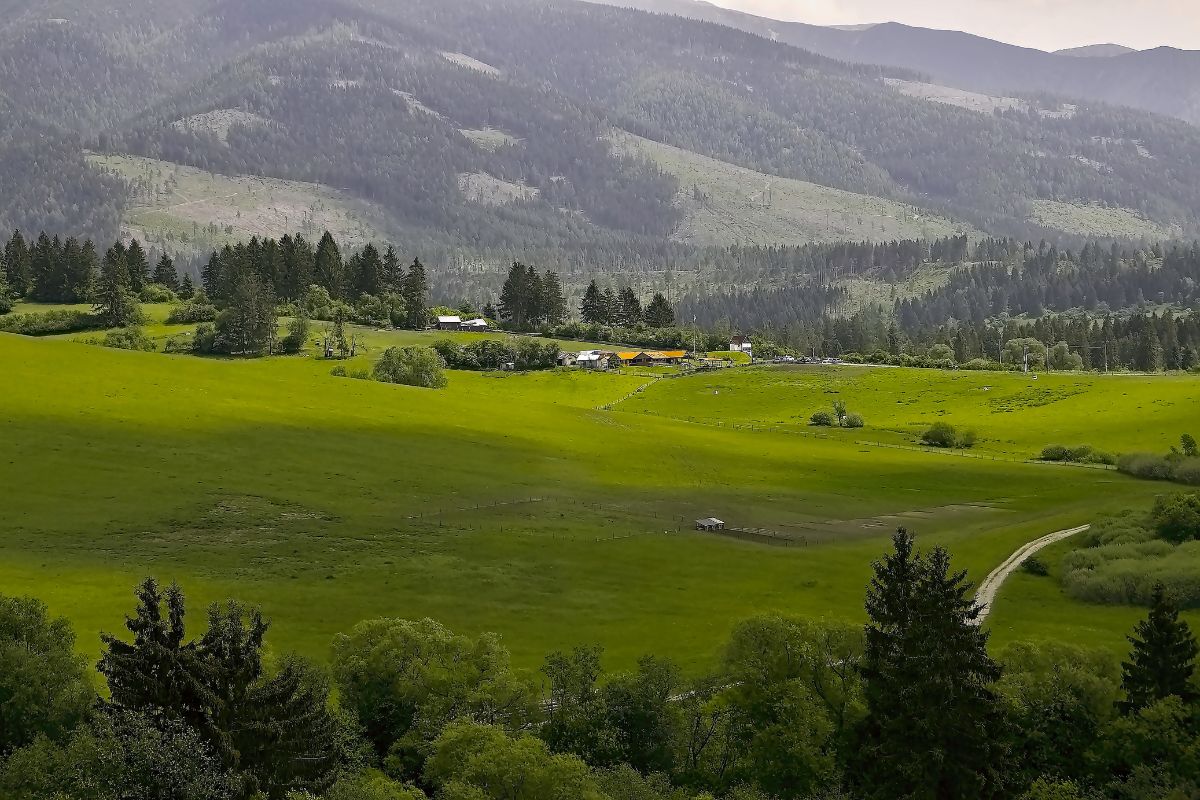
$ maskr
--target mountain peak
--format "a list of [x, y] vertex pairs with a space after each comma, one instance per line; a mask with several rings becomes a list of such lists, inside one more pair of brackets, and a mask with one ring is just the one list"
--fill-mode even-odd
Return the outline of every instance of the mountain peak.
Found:
[[1112, 43], [1105, 43], [1072, 48], [1068, 48], [1055, 51], [1057, 55], [1087, 58], [1107, 58], [1137, 52], [1134, 48]]

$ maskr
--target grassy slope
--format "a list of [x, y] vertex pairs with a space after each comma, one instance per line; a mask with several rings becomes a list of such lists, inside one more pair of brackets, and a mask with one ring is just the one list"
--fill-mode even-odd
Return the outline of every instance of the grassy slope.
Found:
[[[679, 179], [682, 190], [676, 201], [686, 210], [686, 218], [676, 238], [701, 245], [801, 244], [813, 241], [871, 240], [880, 241], [909, 238], [935, 238], [964, 233], [978, 233], [970, 225], [939, 217], [899, 202], [768, 175], [620, 131], [614, 136], [617, 149], [622, 152], [646, 157]], [[710, 199], [705, 205], [694, 200], [693, 187], [698, 187]], [[769, 184], [771, 195], [770, 207], [764, 207], [763, 192]]]
[[622, 410], [712, 421], [778, 426], [812, 434], [807, 422], [813, 411], [828, 410], [837, 398], [865, 417], [868, 427], [860, 431], [825, 431], [836, 440], [861, 440], [913, 445], [928, 425], [938, 420], [977, 431], [981, 439], [974, 452], [1032, 459], [1048, 444], [1089, 445], [1115, 452], [1144, 451], [1165, 452], [1183, 433], [1200, 429], [1200, 417], [1194, 401], [1200, 386], [1197, 376], [1146, 376], [1049, 373], [1033, 377], [1011, 373], [953, 372], [862, 367], [795, 366], [717, 373], [664, 383], [622, 405]]
[[[173, 249], [192, 246], [199, 250], [209, 250], [257, 236], [280, 236], [298, 231], [315, 242], [327, 229], [341, 241], [352, 246], [387, 238], [380, 232], [387, 227], [383, 212], [327, 186], [255, 176], [225, 176], [169, 162], [140, 157], [91, 155], [89, 160], [97, 166], [115, 172], [133, 183], [135, 190], [123, 224], [127, 232], [148, 242]], [[214, 234], [204, 229], [210, 224], [219, 228]]]
[[[84, 647], [94, 651], [97, 631], [118, 629], [133, 583], [147, 572], [182, 581], [196, 604], [234, 595], [260, 604], [276, 622], [273, 645], [323, 657], [332, 634], [366, 617], [431, 615], [462, 631], [499, 630], [523, 665], [534, 665], [550, 649], [596, 640], [608, 646], [613, 665], [626, 666], [646, 650], [676, 657], [695, 669], [705, 663], [736, 620], [767, 609], [815, 617], [859, 619], [870, 560], [883, 551], [889, 529], [907, 523], [927, 542], [949, 543], [961, 564], [979, 578], [1020, 543], [1051, 529], [1088, 518], [1099, 507], [1145, 503], [1156, 487], [1102, 472], [1065, 470], [1049, 492], [1044, 468], [860, 448], [783, 434], [727, 430], [639, 413], [595, 411], [646, 382], [642, 377], [572, 373], [502, 376], [453, 373], [447, 391], [434, 392], [328, 377], [328, 363], [302, 358], [241, 362], [110, 351], [68, 342], [0, 336], [0, 368], [14, 390], [0, 396], [7, 445], [0, 472], [8, 500], [0, 510], [0, 583], [7, 592], [36, 594], [75, 620]], [[687, 521], [708, 514], [766, 527], [819, 524], [834, 534], [828, 544], [796, 549], [769, 548], [688, 532]], [[648, 396], [689, 384], [685, 379], [658, 383]], [[489, 502], [510, 505], [455, 511]]]

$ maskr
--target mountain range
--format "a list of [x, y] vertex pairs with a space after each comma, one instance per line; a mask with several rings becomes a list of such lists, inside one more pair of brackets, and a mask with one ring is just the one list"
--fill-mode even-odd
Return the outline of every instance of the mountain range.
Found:
[[[1156, 52], [1087, 58], [1024, 51], [973, 37], [885, 25], [850, 31], [772, 22], [681, 0], [637, 0], [653, 11], [688, 11], [688, 18], [565, 0], [9, 0], [0, 7], [0, 152], [0, 226], [109, 237], [121, 229], [164, 249], [204, 251], [240, 237], [329, 229], [350, 241], [384, 238], [483, 269], [520, 256], [593, 271], [669, 268], [707, 258], [705, 247], [991, 234], [1058, 240], [1167, 238], [1200, 234], [1200, 129], [1181, 120], [1181, 108], [1147, 110], [1089, 98], [1065, 82], [1002, 94], [988, 76], [1011, 69], [1012, 79], [1039, 73], [1039, 64], [1073, 64], [1092, 74], [1131, 59], [1168, 58]], [[1187, 82], [1187, 69], [1171, 62], [1159, 83]]]
[[831, 27], [767, 19], [696, 0], [600, 0], [619, 6], [710, 21], [744, 30], [834, 58], [918, 71], [931, 80], [958, 88], [995, 93], [1045, 93], [1132, 107], [1200, 124], [1200, 52], [1163, 47], [1142, 51], [1112, 44], [1072, 48], [1054, 53], [1013, 45], [962, 32], [914, 27], [893, 22], [872, 25]]

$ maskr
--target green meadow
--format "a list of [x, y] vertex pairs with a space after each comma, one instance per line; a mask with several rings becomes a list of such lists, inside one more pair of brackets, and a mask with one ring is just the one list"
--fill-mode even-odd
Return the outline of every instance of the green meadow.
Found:
[[[1024, 542], [1111, 509], [1148, 505], [1164, 487], [1105, 471], [967, 458], [858, 444], [856, 440], [906, 441], [928, 420], [943, 418], [979, 429], [980, 451], [1025, 456], [1052, 441], [1161, 449], [1196, 419], [1194, 379], [1055, 376], [1027, 384], [1024, 377], [907, 370], [748, 368], [657, 380], [643, 375], [558, 371], [527, 375], [452, 372], [448, 389], [432, 391], [331, 377], [329, 361], [304, 356], [245, 361], [115, 351], [66, 339], [36, 340], [0, 334], [4, 447], [0, 454], [0, 592], [36, 594], [75, 622], [82, 648], [94, 655], [100, 630], [118, 630], [136, 581], [148, 574], [183, 583], [193, 608], [231, 595], [260, 605], [275, 624], [271, 646], [325, 658], [332, 635], [373, 616], [433, 617], [462, 632], [499, 631], [520, 666], [535, 667], [550, 650], [591, 642], [605, 645], [610, 667], [627, 667], [646, 651], [673, 657], [694, 671], [708, 665], [735, 622], [763, 611], [858, 622], [869, 568], [897, 526], [909, 527], [924, 545], [943, 542], [977, 581]], [[1081, 641], [1118, 650], [1137, 610], [1083, 607], [1066, 601], [1052, 581], [1019, 576], [1001, 592], [992, 622], [998, 642], [1030, 636]], [[848, 436], [810, 437], [801, 421], [839, 396], [868, 419], [868, 428]], [[691, 521], [714, 514], [734, 525], [787, 533], [798, 546], [782, 547], [695, 532]], [[430, 342], [440, 334], [365, 332], [364, 367], [385, 345]]]

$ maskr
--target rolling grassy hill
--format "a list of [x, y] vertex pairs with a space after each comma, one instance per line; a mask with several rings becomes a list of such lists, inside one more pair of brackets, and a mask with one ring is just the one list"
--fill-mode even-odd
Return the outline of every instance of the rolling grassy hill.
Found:
[[[923, 543], [944, 542], [978, 579], [1022, 542], [1111, 508], [1145, 504], [1163, 488], [1108, 473], [857, 446], [846, 441], [699, 424], [674, 416], [779, 417], [779, 377], [798, 385], [807, 375], [754, 370], [659, 382], [609, 412], [596, 410], [646, 385], [646, 377], [556, 372], [529, 376], [452, 373], [448, 390], [435, 392], [330, 377], [328, 362], [300, 356], [253, 362], [120, 352], [64, 341], [36, 341], [0, 335], [0, 366], [14, 390], [0, 396], [7, 445], [0, 472], [8, 500], [0, 510], [0, 581], [8, 593], [36, 593], [75, 621], [84, 648], [94, 653], [97, 631], [117, 628], [134, 582], [148, 573], [183, 582], [195, 604], [235, 595], [260, 605], [275, 620], [274, 645], [324, 658], [331, 635], [369, 616], [431, 616], [465, 632], [500, 631], [521, 665], [534, 666], [546, 651], [587, 641], [605, 644], [615, 666], [626, 666], [647, 650], [678, 658], [693, 669], [706, 663], [736, 620], [770, 609], [803, 616], [858, 620], [868, 568], [897, 524], [916, 529]], [[737, 525], [806, 532], [810, 546], [782, 548], [693, 533], [689, 521], [713, 513]], [[1130, 399], [1080, 377], [1083, 392], [1119, 426], [1164, 382], [1126, 379]], [[1032, 444], [1047, 406], [1019, 403], [1005, 420]], [[893, 370], [886, 380], [928, 397], [928, 373]], [[1121, 645], [1121, 629], [1096, 623], [1078, 638], [1112, 648]], [[1023, 608], [1002, 596], [995, 625], [1023, 626]], [[985, 432], [987, 413], [961, 398], [955, 422], [977, 415]], [[1076, 636], [1064, 623], [1042, 622], [1040, 636]], [[810, 390], [816, 400], [833, 376], [816, 373]], [[864, 412], [886, 425], [880, 406], [859, 402]], [[1170, 424], [1187, 416], [1177, 402]], [[803, 397], [789, 404], [808, 414]], [[665, 403], [671, 415], [647, 412]]]

